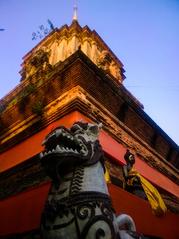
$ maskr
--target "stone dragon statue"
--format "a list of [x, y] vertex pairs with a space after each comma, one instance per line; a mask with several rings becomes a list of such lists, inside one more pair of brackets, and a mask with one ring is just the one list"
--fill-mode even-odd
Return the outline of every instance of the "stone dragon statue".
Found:
[[[127, 215], [121, 215], [116, 217], [111, 201], [104, 176], [105, 169], [104, 164], [104, 160], [102, 148], [98, 140], [98, 136], [101, 125], [97, 125], [81, 122], [77, 122], [69, 129], [62, 126], [57, 128], [47, 135], [43, 143], [44, 147], [44, 151], [40, 155], [42, 164], [47, 174], [52, 180], [52, 185], [50, 190], [48, 196], [42, 216], [41, 225], [42, 238], [47, 239], [97, 239], [104, 238], [108, 239], [131, 238], [135, 238], [130, 236], [135, 230], [135, 225], [132, 219]], [[128, 225], [129, 234], [124, 230], [119, 230], [124, 224]]]

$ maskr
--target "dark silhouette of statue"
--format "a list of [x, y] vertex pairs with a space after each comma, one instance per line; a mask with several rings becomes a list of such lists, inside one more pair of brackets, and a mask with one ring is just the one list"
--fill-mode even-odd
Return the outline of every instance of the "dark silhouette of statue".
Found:
[[125, 152], [124, 158], [127, 164], [123, 166], [124, 186], [125, 190], [134, 194], [146, 200], [148, 200], [152, 208], [154, 214], [158, 216], [160, 216], [164, 215], [167, 209], [163, 200], [156, 188], [146, 179], [138, 172], [134, 169], [135, 160], [135, 156], [127, 149], [126, 154]]
[[133, 166], [135, 163], [135, 158], [134, 154], [130, 153], [130, 152], [127, 148], [127, 150], [124, 156], [125, 162], [126, 160], [126, 165], [123, 166], [123, 170], [124, 182], [124, 186], [125, 190], [134, 194], [144, 199], [147, 199], [146, 195], [141, 184], [141, 181], [139, 176], [133, 173]]

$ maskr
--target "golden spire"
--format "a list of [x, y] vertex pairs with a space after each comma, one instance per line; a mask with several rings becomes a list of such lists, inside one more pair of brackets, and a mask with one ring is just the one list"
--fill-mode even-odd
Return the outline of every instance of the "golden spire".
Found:
[[77, 21], [78, 20], [77, 13], [78, 8], [77, 7], [77, 0], [74, 1], [73, 14], [73, 20]]

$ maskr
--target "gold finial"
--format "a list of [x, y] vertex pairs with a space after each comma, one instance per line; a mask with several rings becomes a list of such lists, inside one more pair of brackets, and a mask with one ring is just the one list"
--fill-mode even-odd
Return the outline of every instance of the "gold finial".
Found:
[[73, 20], [77, 21], [78, 20], [77, 13], [78, 8], [77, 7], [77, 0], [75, 0], [73, 10]]

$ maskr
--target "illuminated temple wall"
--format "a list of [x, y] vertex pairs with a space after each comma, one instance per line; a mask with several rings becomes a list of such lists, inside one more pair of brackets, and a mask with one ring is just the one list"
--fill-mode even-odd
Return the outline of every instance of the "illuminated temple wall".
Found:
[[[57, 126], [62, 125], [69, 127], [76, 121], [81, 120], [89, 122], [101, 122], [103, 126], [100, 136], [100, 142], [103, 148], [107, 166], [111, 177], [111, 182], [108, 186], [116, 212], [129, 214], [134, 218], [138, 232], [169, 239], [176, 239], [179, 234], [177, 223], [179, 219], [179, 176], [178, 171], [179, 163], [179, 148], [152, 120], [149, 116], [144, 113], [142, 104], [123, 86], [124, 74], [123, 65], [95, 31], [91, 31], [88, 27], [81, 28], [77, 21], [73, 21], [72, 25], [56, 29], [25, 56], [23, 61], [21, 73], [22, 77], [20, 84], [0, 101], [0, 198], [0, 238], [12, 238], [19, 235], [19, 239], [29, 235], [33, 238], [38, 238], [41, 213], [45, 202], [49, 187], [50, 181], [41, 167], [39, 154], [42, 150], [41, 144], [45, 136]], [[122, 190], [122, 166], [124, 162], [123, 157], [128, 147], [136, 156], [135, 168], [158, 188], [168, 208], [167, 214], [160, 218], [153, 215], [148, 202]]]

